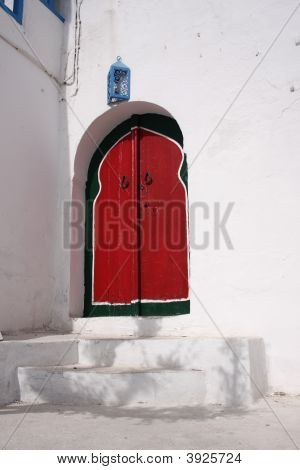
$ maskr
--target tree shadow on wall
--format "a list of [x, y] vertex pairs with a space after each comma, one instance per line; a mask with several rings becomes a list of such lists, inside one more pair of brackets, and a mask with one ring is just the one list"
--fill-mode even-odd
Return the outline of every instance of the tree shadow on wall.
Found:
[[221, 347], [221, 352], [227, 359], [222, 367], [215, 367], [220, 377], [220, 389], [225, 395], [225, 405], [231, 407], [242, 407], [245, 403], [250, 404], [255, 402], [266, 394], [268, 390], [266, 360], [264, 344], [262, 338], [251, 338], [246, 342], [238, 338], [230, 338], [226, 339]]

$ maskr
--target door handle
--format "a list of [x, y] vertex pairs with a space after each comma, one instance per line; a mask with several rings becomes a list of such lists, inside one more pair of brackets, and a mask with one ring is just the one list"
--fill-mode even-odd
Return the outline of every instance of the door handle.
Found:
[[123, 190], [124, 189], [128, 188], [129, 185], [129, 181], [127, 177], [125, 176], [123, 176], [120, 182], [120, 186]]
[[146, 185], [151, 185], [153, 181], [153, 179], [149, 171], [147, 171], [145, 176], [144, 181]]

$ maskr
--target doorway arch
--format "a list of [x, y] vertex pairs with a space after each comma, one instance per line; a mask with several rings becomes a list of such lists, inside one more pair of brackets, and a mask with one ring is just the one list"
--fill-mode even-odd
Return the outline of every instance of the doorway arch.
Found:
[[[99, 147], [99, 142], [103, 144], [111, 129], [124, 126], [124, 122], [128, 121], [133, 114], [146, 114], [151, 115], [151, 122], [147, 122], [147, 127], [160, 126], [158, 121], [166, 123], [172, 123], [173, 129], [167, 130], [156, 128], [157, 132], [161, 131], [165, 134], [171, 134], [168, 136], [171, 140], [175, 132], [175, 139], [173, 139], [182, 150], [182, 135], [179, 127], [168, 111], [161, 107], [152, 103], [142, 102], [130, 102], [121, 105], [108, 111], [94, 121], [82, 137], [77, 149], [74, 166], [74, 174], [72, 188], [72, 201], [84, 202], [85, 187], [89, 168], [92, 161], [92, 156]], [[84, 293], [84, 251], [82, 248], [71, 251], [70, 278], [70, 308], [71, 316], [75, 317], [82, 316]], [[169, 308], [160, 314], [165, 315], [189, 312], [189, 302], [187, 297], [183, 311], [178, 311], [173, 309], [170, 303]], [[186, 162], [183, 157], [180, 169], [183, 179], [186, 175], [185, 166]], [[152, 315], [159, 314], [156, 310], [152, 310], [147, 314]], [[115, 314], [119, 315], [120, 311]], [[100, 315], [96, 312], [96, 316]]]

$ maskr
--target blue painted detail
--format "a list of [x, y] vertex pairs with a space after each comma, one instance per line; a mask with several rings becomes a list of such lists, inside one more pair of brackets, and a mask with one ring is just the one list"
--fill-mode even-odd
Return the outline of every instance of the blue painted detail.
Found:
[[108, 104], [115, 103], [121, 101], [128, 101], [130, 98], [130, 74], [131, 76], [130, 68], [123, 64], [119, 55], [117, 58], [117, 62], [111, 65], [109, 71], [107, 79], [107, 100]]
[[60, 15], [60, 14], [57, 10], [56, 6], [55, 5], [55, 0], [39, 0], [50, 10], [63, 22], [65, 21], [64, 17]]
[[24, 0], [14, 0], [13, 9], [12, 11], [6, 4], [5, 6], [4, 0], [0, 0], [0, 6], [3, 10], [9, 14], [20, 24], [22, 24], [23, 16], [23, 6]]

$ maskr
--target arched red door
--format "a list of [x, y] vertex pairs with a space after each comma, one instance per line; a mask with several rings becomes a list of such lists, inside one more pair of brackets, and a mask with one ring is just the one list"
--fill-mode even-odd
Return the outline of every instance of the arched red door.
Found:
[[188, 286], [188, 272], [189, 268], [186, 163], [182, 148], [182, 137], [176, 121], [166, 117], [154, 115], [133, 116], [133, 117], [114, 130], [102, 144], [94, 156], [89, 171], [87, 186], [87, 240], [85, 276], [86, 280], [85, 316], [113, 315], [169, 315], [189, 313]]

